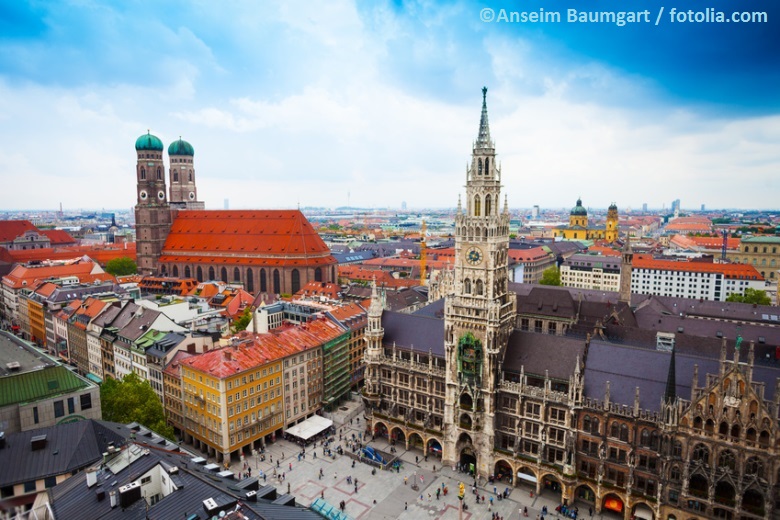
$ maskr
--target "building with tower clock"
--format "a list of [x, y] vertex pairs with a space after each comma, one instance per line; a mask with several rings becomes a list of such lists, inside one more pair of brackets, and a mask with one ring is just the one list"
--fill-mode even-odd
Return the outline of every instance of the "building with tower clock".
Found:
[[485, 88], [479, 129], [466, 173], [465, 204], [459, 200], [455, 221], [455, 264], [441, 290], [442, 298], [409, 315], [383, 309], [381, 290], [373, 287], [366, 331], [364, 402], [368, 433], [425, 454], [463, 473], [500, 482], [497, 487], [519, 487], [533, 496], [541, 493], [611, 519], [684, 520], [711, 518], [770, 520], [780, 508], [780, 370], [773, 356], [780, 341], [780, 329], [771, 325], [771, 307], [760, 312], [743, 303], [711, 308], [707, 302], [629, 293], [633, 255], [629, 241], [623, 246], [620, 291], [614, 293], [508, 282], [509, 211], [506, 197], [501, 201], [501, 170], [489, 129]]

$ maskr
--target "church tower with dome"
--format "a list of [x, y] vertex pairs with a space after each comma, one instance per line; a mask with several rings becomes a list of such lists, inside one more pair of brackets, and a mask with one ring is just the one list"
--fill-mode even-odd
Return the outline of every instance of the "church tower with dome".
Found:
[[566, 240], [604, 240], [609, 243], [614, 243], [618, 237], [618, 211], [617, 206], [613, 203], [609, 206], [605, 224], [600, 224], [594, 225], [589, 222], [588, 211], [582, 204], [582, 200], [579, 197], [575, 206], [570, 213], [568, 226], [564, 225], [556, 227], [553, 231], [555, 237], [560, 237]]
[[170, 189], [169, 194], [170, 205], [174, 209], [205, 209], [205, 204], [197, 199], [197, 190], [195, 180], [194, 157], [194, 149], [191, 144], [180, 137], [177, 141], [172, 142], [167, 149], [170, 163], [169, 174]]
[[137, 202], [135, 210], [138, 273], [146, 275], [156, 274], [157, 269], [157, 263], [170, 229], [172, 220], [171, 210], [166, 192], [165, 167], [163, 160], [163, 144], [161, 140], [148, 132], [137, 139], [135, 145], [137, 156], [136, 174], [137, 178]]

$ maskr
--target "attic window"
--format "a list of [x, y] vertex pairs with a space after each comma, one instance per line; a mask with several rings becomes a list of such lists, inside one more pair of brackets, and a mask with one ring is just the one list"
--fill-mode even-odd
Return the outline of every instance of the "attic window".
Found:
[[678, 327], [677, 330], [678, 333], [682, 333], [684, 332], [684, 328], [682, 327]]
[[723, 337], [723, 333], [720, 331], [719, 330], [716, 334], [717, 339], [718, 338], [722, 338]]
[[765, 337], [759, 336], [758, 338], [758, 342], [761, 344], [765, 344]]

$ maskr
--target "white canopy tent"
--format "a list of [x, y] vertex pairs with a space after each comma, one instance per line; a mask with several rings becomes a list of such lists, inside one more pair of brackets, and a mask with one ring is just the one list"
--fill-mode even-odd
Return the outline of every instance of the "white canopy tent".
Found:
[[285, 430], [285, 433], [306, 441], [331, 427], [334, 424], [332, 420], [316, 415], [314, 415], [308, 419]]

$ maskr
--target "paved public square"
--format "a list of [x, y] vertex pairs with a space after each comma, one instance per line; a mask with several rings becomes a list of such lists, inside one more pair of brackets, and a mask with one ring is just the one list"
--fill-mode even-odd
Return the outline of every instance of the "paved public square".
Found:
[[[321, 497], [336, 508], [342, 500], [346, 505], [345, 513], [354, 519], [367, 520], [402, 519], [406, 520], [435, 519], [455, 520], [459, 518], [457, 491], [459, 482], [464, 482], [466, 489], [465, 502], [469, 509], [460, 517], [466, 520], [490, 520], [494, 512], [506, 520], [522, 518], [520, 508], [527, 507], [529, 520], [536, 520], [543, 506], [547, 506], [550, 520], [557, 518], [555, 508], [560, 502], [560, 495], [549, 491], [531, 497], [531, 487], [511, 487], [510, 498], [498, 501], [492, 486], [483, 480], [478, 487], [478, 493], [486, 498], [485, 503], [476, 504], [472, 490], [473, 479], [449, 468], [442, 468], [439, 460], [431, 457], [426, 462], [420, 449], [403, 450], [404, 445], [396, 445], [397, 454], [404, 464], [400, 471], [378, 470], [372, 475], [373, 466], [358, 461], [352, 468], [353, 459], [346, 455], [336, 455], [335, 459], [323, 456], [322, 446], [308, 445], [304, 459], [297, 459], [302, 447], [286, 440], [278, 440], [266, 447], [265, 462], [253, 455], [244, 460], [252, 469], [252, 476], [258, 475], [258, 469], [267, 475], [267, 484], [275, 485], [280, 492], [290, 492], [299, 504], [307, 506]], [[346, 439], [364, 432], [364, 418], [355, 401], [346, 404], [347, 410], [330, 415], [337, 430], [335, 446], [341, 445], [346, 450]], [[383, 438], [368, 443], [383, 452], [389, 452], [388, 442]], [[588, 520], [588, 503], [578, 503], [580, 518]], [[243, 463], [233, 460], [230, 469], [236, 473], [245, 473]], [[622, 518], [619, 514], [593, 514], [597, 520]], [[442, 483], [449, 493], [436, 498], [436, 490], [442, 488]], [[506, 484], [497, 484], [498, 493], [505, 489]], [[418, 489], [414, 490], [411, 483], [416, 480]], [[348, 477], [352, 479], [352, 485], [346, 481]], [[339, 433], [344, 441], [339, 442]]]

